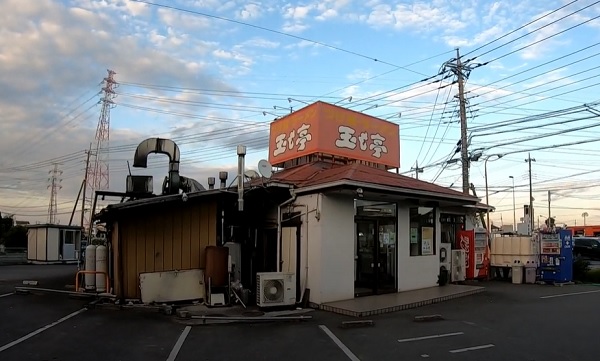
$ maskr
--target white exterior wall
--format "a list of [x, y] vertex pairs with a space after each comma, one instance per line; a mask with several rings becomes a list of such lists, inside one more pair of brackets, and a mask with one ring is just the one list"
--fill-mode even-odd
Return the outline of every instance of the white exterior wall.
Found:
[[435, 208], [435, 254], [430, 256], [410, 256], [410, 207], [400, 204], [398, 206], [398, 272], [397, 277], [398, 281], [397, 286], [399, 292], [419, 289], [437, 286], [440, 265], [439, 258], [439, 254], [441, 234], [441, 228], [439, 220], [439, 210]]
[[301, 292], [302, 296], [306, 288], [310, 289], [310, 301], [317, 303], [315, 300], [319, 295], [321, 280], [321, 224], [316, 217], [318, 213], [317, 206], [319, 206], [317, 200], [319, 196], [315, 194], [304, 196], [299, 196], [294, 203], [295, 209], [293, 210], [302, 212], [302, 224], [300, 242], [301, 254], [300, 261], [300, 275], [295, 276], [300, 278]]
[[354, 199], [350, 197], [330, 196], [322, 196], [322, 206], [321, 221], [322, 225], [321, 264], [322, 275], [321, 282], [320, 302], [323, 303], [354, 298], [354, 266], [355, 244]]
[[55, 228], [47, 228], [47, 238], [46, 242], [47, 252], [46, 259], [44, 260], [51, 261], [56, 261], [60, 260], [59, 252], [60, 244], [60, 233], [59, 229]]
[[354, 298], [354, 207], [352, 198], [326, 196], [319, 193], [305, 196], [299, 196], [294, 203], [296, 210], [306, 214], [302, 215], [301, 243], [300, 283], [303, 289], [305, 284], [310, 290], [310, 301], [317, 304]]
[[[297, 197], [294, 203], [294, 211], [302, 213], [301, 248], [300, 279], [302, 291], [306, 288], [310, 289], [310, 301], [319, 304], [354, 298], [355, 260], [355, 244], [354, 199], [350, 197], [335, 196], [318, 194]], [[410, 256], [410, 226], [409, 205], [398, 204], [397, 261], [397, 287], [400, 292], [437, 286], [440, 265], [439, 258], [441, 227], [439, 220], [440, 210], [435, 208], [435, 254], [430, 256]]]

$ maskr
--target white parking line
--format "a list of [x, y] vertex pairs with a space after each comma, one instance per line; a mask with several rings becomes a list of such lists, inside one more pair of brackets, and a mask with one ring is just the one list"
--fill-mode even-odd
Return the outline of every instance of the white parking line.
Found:
[[191, 329], [191, 326], [186, 326], [178, 339], [171, 352], [167, 359], [167, 361], [175, 361], [179, 352], [185, 341]]
[[542, 296], [539, 298], [543, 299], [546, 299], [560, 297], [570, 296], [588, 294], [595, 293], [599, 293], [600, 291], [600, 290], [596, 290], [592, 291], [588, 291], [569, 293], [560, 294], [554, 295]]
[[40, 333], [53, 327], [67, 320], [80, 314], [87, 310], [84, 308], [80, 310], [72, 313], [54, 322], [43, 327], [24, 336], [1, 347], [0, 348], [0, 353], [28, 339], [35, 336]]
[[0, 295], [0, 298], [6, 297], [14, 294], [14, 292], [9, 293]]
[[346, 355], [350, 360], [355, 361], [360, 361], [360, 359], [346, 346], [324, 325], [319, 325], [319, 329], [320, 327], [332, 340]]
[[488, 345], [483, 345], [470, 347], [466, 348], [451, 350], [448, 352], [453, 353], [459, 353], [478, 350], [494, 347], [496, 346], [493, 344], [486, 344]]
[[453, 332], [455, 333], [442, 334], [427, 336], [411, 338], [404, 339], [400, 339], [397, 341], [401, 343], [405, 342], [408, 342], [426, 340], [439, 338], [446, 337], [450, 337], [455, 336], [462, 335], [465, 333], [461, 332]]

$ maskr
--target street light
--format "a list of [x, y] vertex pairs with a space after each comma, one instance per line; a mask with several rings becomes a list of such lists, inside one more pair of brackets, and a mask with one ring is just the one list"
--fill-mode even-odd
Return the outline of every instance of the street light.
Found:
[[512, 185], [513, 205], [513, 231], [516, 232], [517, 232], [516, 216], [516, 212], [515, 193], [515, 180], [514, 176], [509, 176], [510, 179], [512, 179]]
[[486, 189], [486, 204], [487, 208], [486, 223], [487, 233], [489, 238], [488, 239], [488, 245], [490, 240], [491, 236], [490, 217], [489, 216], [489, 197], [488, 180], [487, 167], [487, 163], [490, 158], [495, 156], [499, 158], [498, 159], [502, 158], [503, 154], [492, 154], [494, 155], [489, 155], [485, 158], [484, 165], [485, 191]]

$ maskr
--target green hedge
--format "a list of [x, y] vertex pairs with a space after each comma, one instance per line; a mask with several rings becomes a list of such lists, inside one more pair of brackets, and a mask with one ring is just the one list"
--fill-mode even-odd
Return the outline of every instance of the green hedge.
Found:
[[600, 283], [600, 269], [594, 269], [587, 272], [586, 271], [584, 282], [595, 283]]

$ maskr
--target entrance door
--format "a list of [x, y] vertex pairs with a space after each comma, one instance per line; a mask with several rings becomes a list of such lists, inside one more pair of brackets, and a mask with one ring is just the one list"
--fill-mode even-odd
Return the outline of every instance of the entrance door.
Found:
[[372, 220], [356, 220], [356, 251], [355, 284], [355, 296], [363, 296], [377, 294], [387, 293], [396, 291], [396, 225], [394, 219], [387, 220], [383, 219], [374, 219]]

